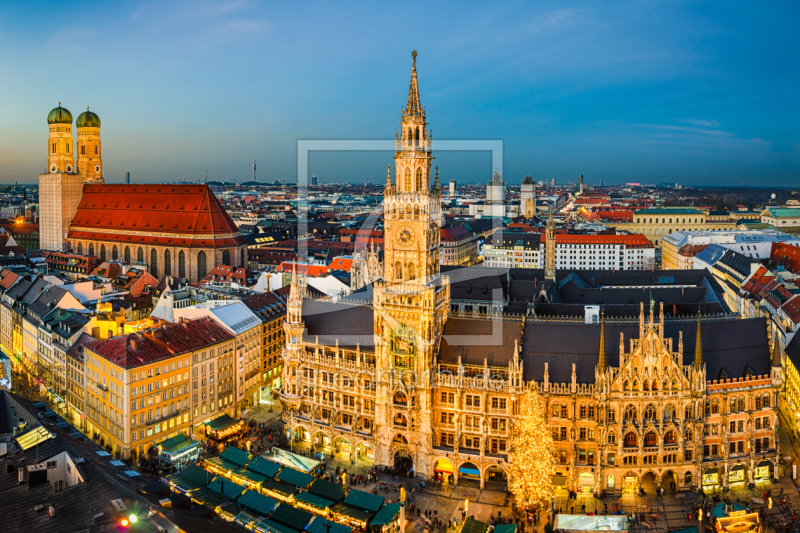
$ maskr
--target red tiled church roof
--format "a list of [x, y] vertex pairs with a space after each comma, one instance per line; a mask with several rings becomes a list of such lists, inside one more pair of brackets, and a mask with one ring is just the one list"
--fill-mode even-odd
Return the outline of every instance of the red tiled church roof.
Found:
[[[68, 237], [74, 239], [104, 240], [108, 241], [185, 246], [232, 246], [244, 244], [237, 227], [207, 185], [157, 185], [98, 184], [84, 186], [83, 195], [72, 221]], [[172, 234], [179, 238], [161, 237], [149, 237], [152, 233]], [[143, 232], [146, 236], [121, 235], [116, 232]]]

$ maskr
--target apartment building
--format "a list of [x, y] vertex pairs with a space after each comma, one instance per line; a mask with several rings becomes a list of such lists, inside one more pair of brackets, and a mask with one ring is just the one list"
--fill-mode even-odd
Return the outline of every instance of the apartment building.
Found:
[[190, 367], [195, 355], [200, 357], [210, 349], [220, 350], [230, 346], [235, 337], [209, 317], [196, 320], [169, 325], [89, 344], [85, 347], [86, 405], [87, 433], [113, 454], [126, 458], [143, 454], [153, 445], [179, 433], [189, 434], [193, 424], [190, 385]]
[[700, 209], [663, 207], [659, 207], [652, 209], [645, 209], [634, 212], [632, 223], [619, 223], [615, 225], [618, 230], [625, 230], [631, 233], [644, 235], [659, 249], [664, 237], [678, 231], [716, 231], [735, 230], [737, 221], [729, 217], [727, 220], [718, 220], [709, 215], [709, 211]]
[[664, 237], [661, 244], [662, 256], [662, 269], [694, 268], [693, 261], [682, 260], [681, 250], [685, 245], [698, 246], [715, 244], [743, 255], [758, 260], [770, 259], [773, 243], [780, 243], [800, 247], [800, 240], [795, 236], [776, 230], [767, 229], [763, 230], [700, 231], [680, 231]]

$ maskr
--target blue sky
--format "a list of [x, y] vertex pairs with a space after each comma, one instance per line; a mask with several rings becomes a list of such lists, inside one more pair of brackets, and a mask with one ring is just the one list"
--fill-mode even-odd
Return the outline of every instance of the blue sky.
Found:
[[[407, 95], [412, 49], [417, 49], [421, 96], [435, 139], [503, 139], [505, 180], [517, 184], [523, 176], [564, 181], [584, 173], [587, 183], [637, 181], [646, 183], [800, 185], [800, 5], [796, 2], [692, 2], [686, 1], [580, 2], [274, 2], [237, 0], [210, 2], [6, 2], [0, 11], [0, 100], [4, 103], [0, 134], [0, 182], [33, 182], [46, 165], [47, 112], [60, 101], [77, 116], [87, 105], [101, 117], [106, 181], [119, 183], [127, 170], [138, 183], [202, 179], [207, 168], [210, 180], [250, 180], [253, 153], [258, 157], [259, 180], [296, 179], [297, 139], [392, 139]], [[383, 181], [391, 153], [312, 154], [309, 170], [323, 181]], [[443, 181], [488, 181], [492, 171], [489, 153], [436, 154]]]

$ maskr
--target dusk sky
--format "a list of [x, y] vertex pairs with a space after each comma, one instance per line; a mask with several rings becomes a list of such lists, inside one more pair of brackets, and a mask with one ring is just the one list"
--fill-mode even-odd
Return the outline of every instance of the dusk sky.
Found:
[[[452, 2], [265, 2], [243, 0], [210, 2], [4, 2], [0, 10], [0, 93], [3, 112], [0, 127], [0, 182], [34, 183], [46, 166], [47, 113], [60, 102], [76, 117], [88, 106], [100, 116], [106, 183], [121, 183], [127, 170], [135, 183], [202, 179], [207, 168], [210, 180], [251, 180], [253, 153], [258, 157], [258, 180], [296, 180], [298, 139], [393, 139], [408, 92], [412, 49], [416, 49], [421, 98], [434, 136], [434, 151], [443, 181], [484, 182], [492, 177], [490, 153], [436, 153], [436, 139], [501, 139], [504, 143], [504, 178], [518, 184], [524, 176], [565, 182], [583, 173], [588, 184], [622, 182], [800, 186], [800, 4], [796, 2], [658, 2]], [[322, 181], [383, 181], [392, 153], [313, 153], [309, 169]]]

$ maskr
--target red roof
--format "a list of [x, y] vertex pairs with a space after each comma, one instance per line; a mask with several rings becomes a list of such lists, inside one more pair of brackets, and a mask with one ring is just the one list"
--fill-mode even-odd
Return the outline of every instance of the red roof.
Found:
[[7, 289], [11, 287], [16, 281], [19, 277], [19, 275], [7, 269], [3, 269], [0, 273], [0, 288]]
[[292, 272], [293, 266], [295, 271], [299, 274], [315, 277], [328, 272], [328, 266], [324, 265], [313, 265], [305, 263], [297, 263], [283, 262], [276, 268], [277, 272]]
[[783, 243], [773, 243], [770, 258], [775, 263], [782, 265], [789, 271], [796, 274], [800, 274], [800, 248]]
[[348, 257], [335, 257], [332, 261], [329, 266], [329, 270], [341, 270], [347, 272], [349, 272], [352, 265], [353, 259]]
[[167, 325], [142, 332], [119, 336], [92, 345], [88, 347], [93, 353], [122, 368], [129, 369], [171, 358], [175, 356], [201, 349], [226, 341], [233, 340], [235, 337], [211, 318], [202, 318], [193, 321]]
[[633, 212], [629, 210], [619, 210], [613, 211], [604, 210], [596, 212], [601, 218], [608, 221], [623, 222], [632, 222], [633, 218]]
[[440, 228], [440, 241], [457, 241], [470, 236], [470, 233], [463, 226], [459, 225], [457, 226], [453, 226], [449, 228]]
[[[236, 246], [244, 243], [235, 224], [207, 185], [116, 185], [85, 185], [82, 197], [71, 224], [68, 238], [154, 244], [165, 244], [201, 246]], [[143, 233], [144, 237], [114, 234], [121, 231]], [[169, 234], [175, 237], [150, 237], [152, 233]], [[196, 242], [199, 237], [204, 243]]]
[[216, 281], [214, 282], [234, 282], [240, 285], [246, 286], [250, 285], [249, 280], [254, 277], [254, 272], [242, 267], [234, 267], [223, 265], [218, 265], [208, 273], [201, 281], [201, 283]]
[[790, 317], [792, 321], [796, 324], [800, 321], [800, 296], [795, 296], [789, 300], [783, 305], [781, 309]]
[[589, 245], [622, 244], [630, 248], [653, 248], [653, 244], [643, 235], [636, 234], [634, 235], [590, 235], [564, 234], [556, 233], [556, 244], [591, 244]]

